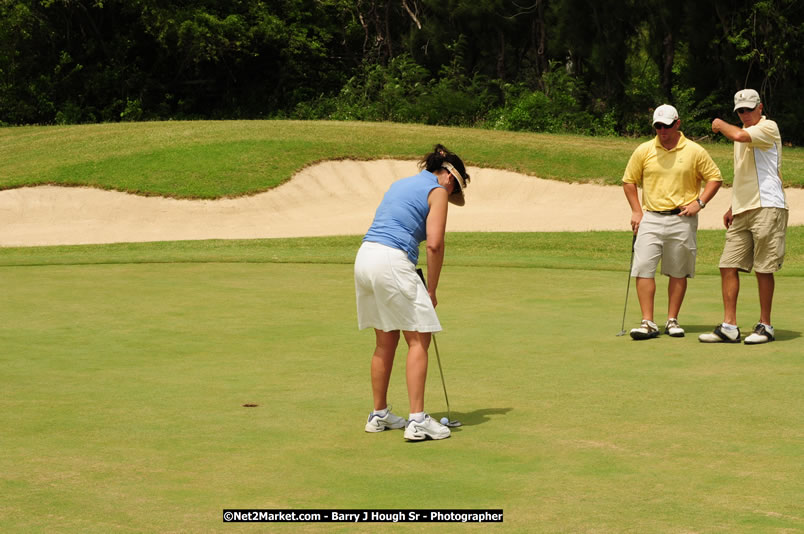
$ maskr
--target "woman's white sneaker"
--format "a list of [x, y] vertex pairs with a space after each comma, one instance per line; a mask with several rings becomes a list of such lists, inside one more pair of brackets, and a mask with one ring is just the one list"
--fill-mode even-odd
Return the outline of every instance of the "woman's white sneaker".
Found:
[[444, 439], [450, 437], [451, 433], [449, 428], [432, 419], [429, 414], [425, 414], [424, 420], [421, 422], [411, 419], [407, 424], [404, 434], [405, 439], [413, 441], [419, 441], [427, 439]]
[[383, 431], [387, 429], [400, 429], [404, 427], [407, 421], [403, 418], [396, 415], [391, 412], [391, 406], [389, 405], [386, 409], [378, 413], [373, 411], [369, 416], [364, 431], [373, 433]]

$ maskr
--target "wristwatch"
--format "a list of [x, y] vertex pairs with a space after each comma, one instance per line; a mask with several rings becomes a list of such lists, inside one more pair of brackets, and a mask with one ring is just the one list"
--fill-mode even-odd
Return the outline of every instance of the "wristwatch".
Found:
[[698, 197], [697, 201], [701, 209], [705, 208], [706, 204], [706, 203], [699, 198]]

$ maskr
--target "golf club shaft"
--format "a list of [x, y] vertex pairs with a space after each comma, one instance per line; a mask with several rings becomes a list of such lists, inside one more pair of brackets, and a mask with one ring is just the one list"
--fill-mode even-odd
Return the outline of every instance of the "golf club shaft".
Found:
[[629, 293], [630, 289], [631, 271], [633, 266], [634, 254], [634, 248], [636, 237], [636, 233], [632, 237], [631, 257], [628, 272], [625, 301], [621, 329], [620, 333], [617, 335], [623, 335], [625, 332], [625, 320]]
[[440, 356], [437, 343], [435, 333], [432, 336], [433, 343], [435, 350], [441, 379], [447, 408], [448, 412], [447, 418], [451, 421], [451, 414], [450, 405], [447, 392], [444, 375], [440, 359]]
[[[451, 421], [451, 412], [445, 381], [442, 365], [441, 366], [440, 356], [437, 343], [435, 334], [433, 332], [432, 337], [432, 341], [435, 349], [439, 371], [443, 389], [445, 397], [446, 404], [448, 412], [447, 418]], [[426, 288], [427, 286], [423, 273], [421, 268], [415, 270]]]

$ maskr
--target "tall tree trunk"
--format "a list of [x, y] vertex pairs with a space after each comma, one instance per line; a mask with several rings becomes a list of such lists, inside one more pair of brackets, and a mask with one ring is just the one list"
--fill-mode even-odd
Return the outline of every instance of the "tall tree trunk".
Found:
[[675, 40], [672, 31], [668, 31], [663, 40], [663, 61], [661, 79], [661, 89], [668, 102], [671, 101], [672, 97], [673, 77], [674, 55], [675, 49]]
[[505, 45], [506, 47], [505, 35], [502, 30], [498, 30], [499, 40], [499, 52], [497, 58], [497, 66], [496, 64], [497, 77], [501, 80], [505, 80]]
[[546, 26], [544, 16], [544, 1], [538, 0], [538, 14], [534, 21], [534, 36], [538, 39], [536, 48], [538, 71], [539, 75], [547, 71], [549, 63], [545, 53], [546, 33]]
[[385, 39], [387, 59], [391, 59], [393, 56], [393, 50], [392, 45], [390, 24], [391, 12], [391, 3], [392, 2], [388, 1], [385, 6]]

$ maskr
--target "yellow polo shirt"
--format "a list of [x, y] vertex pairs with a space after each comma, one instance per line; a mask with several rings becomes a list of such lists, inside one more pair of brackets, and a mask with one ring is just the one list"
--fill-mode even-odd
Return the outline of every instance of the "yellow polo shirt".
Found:
[[732, 193], [732, 214], [736, 215], [745, 211], [762, 207], [787, 208], [781, 177], [782, 143], [777, 123], [762, 117], [757, 124], [744, 129], [751, 137], [751, 142], [747, 143], [734, 142], [734, 181]]
[[664, 149], [657, 135], [654, 139], [639, 145], [630, 158], [622, 180], [623, 183], [632, 183], [642, 188], [642, 208], [649, 211], [668, 211], [693, 202], [699, 197], [702, 183], [723, 180], [719, 169], [705, 149], [693, 141], [689, 140], [680, 131], [680, 138], [676, 146], [671, 150]]

